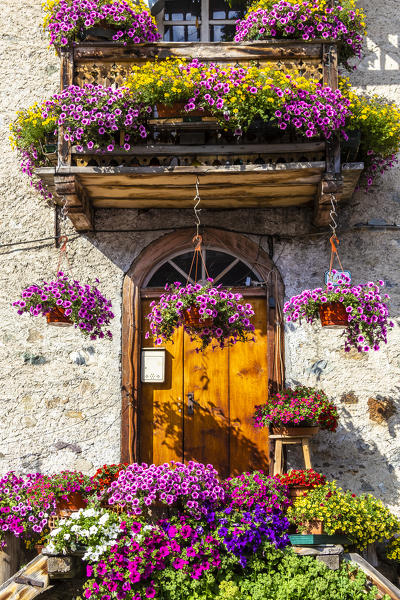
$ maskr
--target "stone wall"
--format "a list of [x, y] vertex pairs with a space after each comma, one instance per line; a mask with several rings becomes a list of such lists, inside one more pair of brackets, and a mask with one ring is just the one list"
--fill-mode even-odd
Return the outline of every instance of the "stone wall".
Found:
[[[121, 293], [124, 275], [141, 250], [162, 234], [194, 222], [191, 210], [99, 210], [96, 214], [96, 229], [141, 229], [135, 233], [101, 233], [75, 236], [72, 230], [69, 251], [73, 275], [83, 280], [101, 279], [101, 290], [112, 299], [116, 315], [111, 343], [85, 342], [76, 330], [44, 327], [42, 320], [17, 315], [10, 305], [22, 287], [43, 277], [52, 277], [57, 269], [58, 251], [50, 240], [0, 248], [0, 471], [53, 471], [70, 468], [91, 472], [102, 463], [119, 461], [120, 401], [120, 339]], [[343, 353], [339, 332], [322, 331], [319, 326], [286, 327], [286, 382], [320, 386], [339, 404], [342, 422], [336, 434], [319, 433], [314, 443], [315, 466], [356, 491], [372, 491], [400, 512], [400, 443], [399, 439], [400, 357], [400, 235], [394, 230], [364, 230], [358, 224], [400, 224], [400, 180], [398, 168], [374, 185], [370, 195], [358, 190], [350, 204], [340, 207], [340, 253], [345, 266], [352, 272], [354, 282], [383, 278], [387, 283], [395, 325], [387, 347], [374, 354]], [[30, 187], [8, 145], [8, 126], [16, 109], [26, 107], [57, 90], [59, 78], [58, 61], [41, 31], [41, 1], [4, 0], [0, 17], [0, 82], [3, 92], [0, 99], [1, 188], [0, 203], [1, 244], [54, 236], [54, 213]], [[319, 287], [328, 264], [328, 236], [312, 236], [309, 209], [202, 211], [203, 224], [242, 230], [268, 251], [267, 238], [254, 233], [274, 235], [274, 260], [282, 275], [288, 297], [306, 287]], [[358, 87], [381, 93], [400, 102], [398, 32], [400, 28], [398, 6], [395, 0], [377, 3], [371, 0], [364, 1], [369, 25], [368, 53], [351, 79]]]

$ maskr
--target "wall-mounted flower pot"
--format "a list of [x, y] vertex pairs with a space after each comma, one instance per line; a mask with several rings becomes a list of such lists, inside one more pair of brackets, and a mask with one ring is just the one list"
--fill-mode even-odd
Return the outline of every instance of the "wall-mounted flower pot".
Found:
[[335, 328], [342, 328], [347, 326], [348, 322], [348, 315], [345, 306], [340, 302], [328, 302], [322, 304], [319, 309], [320, 319], [322, 327]]
[[213, 323], [213, 319], [207, 315], [205, 318], [201, 318], [205, 316], [199, 313], [199, 307], [193, 306], [184, 311], [184, 324], [189, 327], [202, 328], [211, 327]]
[[352, 162], [356, 161], [358, 154], [361, 141], [361, 134], [360, 130], [355, 130], [353, 131], [347, 131], [348, 141], [342, 138], [340, 144], [341, 155], [341, 159], [342, 163], [348, 162]]
[[94, 27], [90, 28], [81, 30], [78, 37], [80, 41], [94, 41], [103, 40], [112, 41], [113, 37], [118, 30], [118, 28], [114, 27]]
[[58, 326], [68, 326], [73, 325], [73, 323], [68, 316], [65, 315], [65, 309], [58, 307], [53, 307], [46, 315], [46, 320], [49, 325]]
[[309, 437], [313, 436], [317, 434], [319, 430], [319, 426], [298, 426], [300, 427], [281, 425], [272, 425], [272, 430], [273, 434], [280, 435], [286, 437]]

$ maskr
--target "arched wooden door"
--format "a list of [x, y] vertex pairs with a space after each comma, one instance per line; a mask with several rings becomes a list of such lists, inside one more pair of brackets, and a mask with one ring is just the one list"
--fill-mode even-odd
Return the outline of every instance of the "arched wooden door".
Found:
[[[223, 477], [249, 470], [259, 469], [268, 470], [268, 438], [266, 430], [258, 430], [253, 427], [252, 417], [255, 406], [266, 399], [268, 392], [268, 365], [267, 300], [265, 288], [253, 284], [261, 279], [257, 273], [236, 256], [210, 248], [204, 248], [204, 258], [208, 272], [215, 282], [240, 291], [255, 308], [255, 342], [241, 343], [225, 349], [209, 349], [201, 353], [196, 353], [196, 345], [181, 328], [175, 332], [173, 340], [166, 345], [165, 383], [140, 383], [140, 409], [138, 417], [139, 445], [140, 460], [150, 463], [160, 464], [171, 460], [180, 461], [194, 460], [213, 464]], [[145, 316], [150, 310], [150, 301], [159, 296], [165, 283], [179, 280], [186, 281], [193, 253], [188, 252], [172, 257], [154, 269], [145, 280], [141, 295], [141, 348], [153, 345], [144, 337], [149, 328]]]

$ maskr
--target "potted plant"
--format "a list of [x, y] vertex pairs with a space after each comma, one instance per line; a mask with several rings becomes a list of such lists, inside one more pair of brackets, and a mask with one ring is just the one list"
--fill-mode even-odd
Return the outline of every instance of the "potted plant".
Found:
[[[351, 287], [349, 278], [345, 274], [336, 285], [328, 284], [326, 289], [318, 288], [311, 290], [304, 290], [300, 295], [294, 296], [283, 306], [287, 322], [300, 322], [303, 317], [311, 324], [317, 319], [321, 319], [322, 324], [341, 324], [345, 329], [346, 336], [344, 349], [347, 353], [353, 346], [360, 352], [366, 352], [372, 349], [376, 351], [380, 349], [380, 343], [387, 343], [387, 331], [395, 325], [389, 319], [389, 312], [386, 302], [390, 296], [381, 293], [384, 282], [380, 280], [377, 284], [372, 282]], [[332, 273], [337, 273], [334, 269]]]
[[310, 523], [314, 521], [323, 522], [323, 532], [332, 536], [336, 534], [345, 535], [360, 550], [366, 548], [367, 544], [388, 539], [400, 531], [400, 520], [388, 510], [380, 500], [369, 494], [357, 496], [353, 492], [343, 490], [333, 481], [312, 489], [305, 495], [296, 498], [293, 503], [288, 509], [287, 515], [291, 523], [295, 525], [301, 533], [310, 533]]
[[258, 0], [250, 4], [250, 8], [244, 19], [236, 23], [235, 42], [272, 39], [301, 39], [305, 41], [318, 38], [326, 40], [338, 40], [343, 42], [339, 47], [339, 55], [342, 62], [346, 65], [349, 58], [361, 55], [363, 41], [366, 35], [365, 17], [361, 8], [354, 9], [354, 2], [347, 0], [330, 5], [320, 0], [316, 2], [308, 0], [301, 2], [294, 0]]
[[255, 313], [250, 303], [243, 303], [243, 298], [240, 294], [221, 289], [221, 286], [213, 287], [211, 278], [203, 285], [199, 283], [182, 286], [180, 282], [166, 286], [166, 292], [161, 296], [160, 301], [151, 303], [152, 310], [146, 317], [150, 322], [150, 332], [146, 332], [146, 338], [153, 336], [157, 345], [170, 340], [178, 327], [183, 326], [186, 332], [190, 334], [192, 338], [201, 342], [200, 350], [203, 350], [212, 343], [222, 348], [240, 341], [248, 341], [250, 337], [254, 340], [253, 334], [256, 327], [249, 321]]
[[312, 469], [308, 469], [306, 470], [291, 470], [285, 474], [276, 475], [275, 478], [280, 481], [280, 483], [288, 486], [289, 495], [292, 499], [307, 493], [311, 489], [319, 485], [323, 485], [326, 481], [326, 477], [316, 472]]
[[111, 3], [107, 0], [93, 0], [89, 3], [84, 0], [47, 0], [43, 5], [46, 15], [44, 21], [44, 29], [48, 31], [51, 45], [58, 49], [86, 39], [105, 39], [123, 43], [124, 45], [158, 41], [161, 37], [157, 30], [155, 21], [150, 13], [148, 5], [141, 0], [115, 0]]
[[315, 435], [321, 429], [334, 432], [338, 424], [338, 413], [336, 408], [323, 391], [303, 386], [298, 386], [293, 389], [287, 388], [280, 392], [269, 396], [265, 404], [256, 407], [254, 417], [254, 426], [259, 428], [271, 426], [273, 432], [288, 437], [293, 436], [298, 437], [303, 435], [308, 436]]
[[104, 297], [96, 287], [88, 285], [81, 285], [78, 280], [71, 281], [61, 270], [57, 275], [57, 279], [48, 283], [44, 281], [41, 285], [31, 285], [22, 291], [22, 299], [12, 303], [18, 310], [18, 314], [30, 313], [32, 316], [55, 314], [48, 319], [53, 320], [57, 323], [59, 319], [64, 321], [69, 321], [85, 335], [89, 336], [92, 340], [105, 337], [112, 338], [111, 332], [106, 329], [114, 315], [111, 310], [111, 302]]

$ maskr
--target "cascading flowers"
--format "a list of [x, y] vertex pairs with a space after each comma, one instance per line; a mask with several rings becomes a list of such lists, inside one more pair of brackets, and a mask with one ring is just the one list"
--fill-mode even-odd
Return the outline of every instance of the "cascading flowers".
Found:
[[244, 19], [237, 22], [235, 40], [238, 42], [254, 40], [263, 40], [273, 38], [301, 39], [306, 41], [312, 39], [338, 40], [345, 42], [339, 50], [341, 60], [346, 64], [349, 58], [353, 56], [361, 57], [362, 44], [366, 34], [365, 19], [362, 9], [357, 8], [355, 0], [349, 0], [335, 1], [332, 6], [325, 0], [261, 0], [257, 0], [250, 5], [249, 10]]
[[107, 300], [96, 287], [88, 285], [82, 285], [76, 280], [72, 281], [60, 270], [55, 281], [43, 282], [40, 286], [35, 284], [30, 286], [23, 290], [21, 299], [14, 302], [13, 306], [17, 308], [19, 314], [28, 313], [34, 316], [45, 315], [55, 308], [62, 310], [65, 316], [69, 318], [82, 333], [93, 340], [106, 337], [112, 338], [112, 332], [106, 329], [114, 315], [111, 309], [111, 301]]
[[51, 45], [58, 49], [67, 46], [72, 43], [82, 40], [96, 27], [110, 28], [110, 39], [125, 44], [136, 44], [146, 42], [155, 42], [160, 39], [154, 18], [150, 14], [148, 6], [143, 0], [47, 0], [42, 6], [46, 13], [44, 21], [44, 29], [48, 31]]
[[400, 523], [398, 518], [389, 511], [380, 500], [369, 494], [358, 496], [337, 486], [335, 481], [313, 488], [306, 494], [295, 499], [287, 514], [289, 519], [301, 532], [306, 521], [321, 520], [324, 524], [324, 532], [329, 535], [333, 535], [337, 532], [343, 532], [362, 551], [368, 544], [389, 539], [395, 534], [400, 533]]
[[[318, 288], [311, 290], [304, 290], [300, 295], [294, 296], [286, 303], [283, 310], [288, 322], [295, 322], [305, 318], [307, 322], [312, 323], [319, 318], [319, 309], [322, 304], [330, 302], [342, 302], [348, 316], [348, 321], [344, 333], [346, 337], [344, 349], [348, 353], [353, 346], [360, 352], [366, 352], [372, 349], [378, 351], [382, 342], [387, 344], [387, 333], [390, 328], [394, 327], [394, 323], [389, 320], [389, 312], [386, 302], [389, 298], [388, 294], [382, 294], [381, 289], [385, 284], [381, 279], [378, 283], [370, 282], [356, 286], [351, 286], [349, 278], [345, 275], [338, 281], [338, 285], [328, 284], [326, 289]], [[335, 269], [331, 272], [336, 274]]]
[[[255, 328], [250, 319], [254, 316], [254, 311], [250, 303], [243, 302], [243, 298], [240, 294], [221, 289], [221, 285], [212, 287], [212, 278], [204, 285], [199, 283], [183, 286], [178, 281], [173, 285], [166, 284], [166, 292], [161, 296], [160, 301], [151, 303], [152, 310], [146, 317], [150, 322], [150, 332], [146, 332], [146, 338], [153, 336], [157, 345], [170, 340], [175, 330], [182, 325], [187, 333], [201, 342], [201, 351], [214, 342], [220, 348], [243, 341], [254, 339], [253, 335]], [[190, 317], [195, 313], [199, 315], [199, 323], [193, 323]]]
[[254, 418], [254, 426], [257, 428], [267, 427], [271, 424], [277, 426], [318, 426], [322, 429], [334, 432], [338, 424], [338, 412], [335, 406], [328, 398], [322, 390], [302, 386], [298, 386], [293, 389], [288, 388], [280, 392], [269, 396], [265, 403], [256, 407]]

